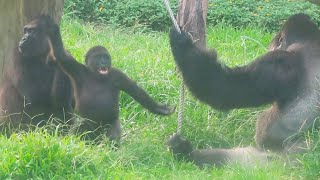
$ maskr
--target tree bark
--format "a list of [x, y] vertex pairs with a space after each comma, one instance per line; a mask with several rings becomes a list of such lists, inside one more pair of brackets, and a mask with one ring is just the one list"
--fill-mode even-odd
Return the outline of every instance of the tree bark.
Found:
[[197, 45], [204, 47], [206, 46], [206, 20], [207, 16], [208, 0], [180, 0], [177, 18], [178, 23], [182, 28], [184, 30], [190, 33], [192, 36]]
[[52, 16], [58, 24], [60, 22], [63, 11], [64, 0], [1, 0], [0, 3], [0, 57], [0, 78], [2, 76], [4, 69], [10, 61], [12, 59], [13, 51], [17, 44], [22, 34], [24, 25], [29, 22], [36, 17], [42, 14], [46, 14]]

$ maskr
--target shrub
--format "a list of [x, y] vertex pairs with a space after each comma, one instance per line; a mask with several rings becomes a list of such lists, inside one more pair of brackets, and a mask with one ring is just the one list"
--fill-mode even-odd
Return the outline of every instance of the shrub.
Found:
[[[281, 0], [267, 0], [263, 1], [257, 0], [209, 0], [208, 15], [207, 23], [209, 27], [220, 23], [224, 23], [236, 28], [239, 28], [251, 26], [260, 27], [270, 31], [277, 30], [285, 19], [294, 13], [303, 12], [309, 14], [320, 26], [320, 8], [317, 6], [304, 1], [297, 1], [289, 0], [285, 1]], [[78, 17], [83, 20], [109, 24], [118, 26], [135, 27], [141, 27], [159, 31], [168, 29], [172, 23], [162, 1], [158, 0], [90, 0], [65, 0], [65, 10], [67, 14]], [[171, 0], [171, 7], [175, 13], [177, 10], [178, 0]]]
[[[96, 21], [113, 25], [123, 26], [130, 27], [145, 27], [150, 28], [153, 30], [163, 30], [171, 25], [171, 22], [162, 1], [138, 0], [124, 0], [120, 1], [114, 0], [94, 0], [90, 1], [84, 0], [65, 0], [65, 8], [67, 13], [74, 15], [84, 20], [91, 21]], [[175, 12], [177, 8], [177, 2], [172, 0], [172, 7]]]
[[267, 0], [263, 1], [257, 0], [227, 0], [229, 1], [221, 0], [209, 0], [208, 17], [208, 21], [207, 19], [209, 25], [215, 25], [222, 22], [226, 24], [230, 25], [236, 28], [251, 26], [260, 27], [271, 31], [278, 30], [284, 20], [286, 20], [291, 14], [302, 12], [308, 14], [320, 25], [320, 11], [319, 7], [303, 1], [294, 1], [290, 0], [286, 1], [280, 0]]

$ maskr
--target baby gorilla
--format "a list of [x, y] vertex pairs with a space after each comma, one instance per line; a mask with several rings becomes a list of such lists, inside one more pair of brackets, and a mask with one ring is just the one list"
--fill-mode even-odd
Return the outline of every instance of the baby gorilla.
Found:
[[76, 61], [70, 61], [64, 60], [69, 57], [64, 50], [59, 27], [55, 27], [55, 29], [50, 36], [55, 57], [58, 63], [71, 80], [74, 91], [75, 105], [75, 112], [84, 119], [79, 126], [79, 133], [90, 131], [86, 135], [86, 137], [92, 140], [101, 135], [106, 133], [110, 140], [119, 140], [121, 133], [121, 126], [119, 120], [119, 94], [121, 90], [127, 93], [142, 105], [153, 113], [161, 115], [171, 115], [175, 110], [168, 107], [168, 106], [156, 103], [148, 94], [131, 79], [118, 69], [111, 67], [111, 57], [106, 48], [99, 46], [95, 46], [88, 51], [85, 57], [85, 61], [86, 65], [82, 65]]
[[227, 165], [238, 164], [244, 166], [263, 165], [267, 164], [268, 160], [272, 158], [272, 155], [252, 147], [239, 148], [229, 149], [210, 149], [194, 150], [191, 144], [188, 140], [184, 139], [178, 134], [173, 134], [167, 141], [167, 145], [169, 146], [169, 150], [175, 155], [177, 159], [181, 160], [184, 159], [184, 160], [194, 162], [197, 166], [201, 167], [206, 166], [210, 166], [221, 167]]

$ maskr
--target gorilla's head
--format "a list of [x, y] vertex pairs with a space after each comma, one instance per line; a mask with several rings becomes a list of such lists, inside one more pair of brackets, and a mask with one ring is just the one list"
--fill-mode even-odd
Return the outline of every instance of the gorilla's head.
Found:
[[105, 47], [101, 46], [95, 46], [91, 48], [90, 48], [88, 52], [86, 53], [85, 58], [85, 62], [89, 69], [93, 72], [99, 73], [99, 74], [103, 75], [107, 75], [110, 71], [110, 69], [112, 65], [111, 61], [111, 57], [109, 53]]

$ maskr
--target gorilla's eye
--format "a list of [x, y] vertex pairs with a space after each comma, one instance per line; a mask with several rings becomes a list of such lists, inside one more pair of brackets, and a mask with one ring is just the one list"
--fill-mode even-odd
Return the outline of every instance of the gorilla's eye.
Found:
[[283, 46], [283, 37], [280, 37], [278, 41], [278, 45], [277, 49], [281, 49]]
[[279, 39], [279, 43], [282, 43], [283, 39], [283, 37], [280, 37]]
[[29, 33], [30, 34], [35, 32], [36, 30], [36, 28], [34, 28], [24, 27], [24, 31], [23, 29], [24, 33]]

